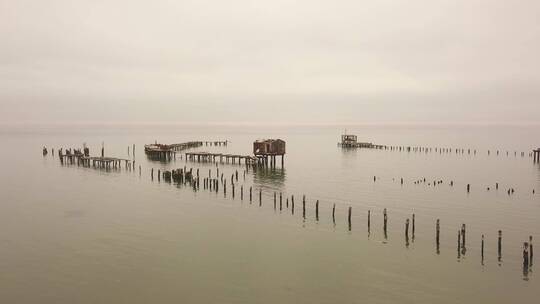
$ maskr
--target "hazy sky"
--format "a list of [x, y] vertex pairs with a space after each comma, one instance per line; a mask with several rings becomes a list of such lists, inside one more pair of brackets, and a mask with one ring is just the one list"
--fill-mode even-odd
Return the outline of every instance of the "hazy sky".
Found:
[[0, 0], [0, 118], [2, 122], [211, 122], [312, 123], [539, 122], [540, 113], [540, 0], [513, 1], [503, 0], [399, 1], [325, 1], [309, 0], [287, 1], [225, 1], [45, 0]]

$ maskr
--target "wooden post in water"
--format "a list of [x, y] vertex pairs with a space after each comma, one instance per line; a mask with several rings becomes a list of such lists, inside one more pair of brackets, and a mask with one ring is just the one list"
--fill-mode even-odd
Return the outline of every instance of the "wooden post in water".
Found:
[[481, 240], [481, 263], [483, 266], [484, 262], [484, 236], [482, 233]]
[[243, 185], [241, 185], [241, 199], [243, 202]]
[[316, 221], [319, 221], [319, 200], [317, 200], [316, 203], [316, 207], [315, 211], [316, 217]]
[[259, 192], [259, 206], [262, 206], [262, 189], [260, 189]]
[[277, 195], [275, 191], [274, 192], [273, 199], [274, 207], [274, 211], [276, 209], [276, 205], [277, 199], [276, 200]]
[[154, 175], [154, 170], [152, 167], [151, 172], [151, 178], [153, 181]]
[[251, 204], [252, 201], [252, 188], [250, 185], [249, 194], [249, 198]]
[[528, 270], [529, 266], [529, 244], [526, 242], [524, 242], [523, 247], [523, 268], [524, 270]]
[[500, 262], [502, 258], [502, 232], [500, 229], [498, 232], [498, 261]]
[[304, 220], [306, 218], [306, 214], [305, 201], [305, 195], [302, 203], [302, 212]]
[[387, 236], [387, 210], [388, 209], [384, 208], [383, 213], [383, 227], [385, 238], [386, 240]]
[[333, 204], [332, 215], [333, 222], [335, 225], [335, 206], [336, 208], [335, 204], [336, 203]]
[[349, 231], [351, 231], [352, 223], [351, 219], [352, 213], [352, 207], [350, 206], [348, 210], [348, 221]]
[[368, 236], [370, 233], [370, 210], [368, 210], [367, 226], [368, 232]]
[[466, 228], [465, 224], [462, 224], [461, 232], [462, 236], [462, 245], [463, 251], [465, 251], [466, 241]]
[[405, 235], [408, 240], [409, 230], [409, 224], [410, 222], [408, 218], [407, 217], [405, 224]]

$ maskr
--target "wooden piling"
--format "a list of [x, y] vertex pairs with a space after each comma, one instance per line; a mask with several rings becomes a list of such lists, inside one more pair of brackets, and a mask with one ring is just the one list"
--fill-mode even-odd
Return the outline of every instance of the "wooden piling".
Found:
[[465, 250], [466, 242], [466, 228], [465, 224], [462, 224], [461, 232], [462, 236], [462, 246], [463, 250]]
[[335, 203], [333, 204], [332, 215], [333, 222], [335, 225], [335, 207], [336, 207]]
[[528, 242], [524, 242], [523, 245], [523, 267], [524, 269], [528, 269], [529, 265], [529, 246]]
[[348, 221], [349, 231], [351, 231], [352, 221], [352, 207], [350, 206], [348, 210]]
[[484, 236], [482, 233], [481, 240], [481, 260], [483, 266], [484, 258]]
[[409, 222], [410, 222], [408, 218], [407, 217], [405, 224], [405, 235], [407, 239], [409, 235]]
[[306, 208], [305, 203], [305, 195], [302, 203], [302, 211], [303, 217], [305, 220], [306, 216], [306, 210], [305, 206]]
[[371, 213], [369, 209], [368, 212], [367, 223], [368, 235], [370, 232], [370, 213]]
[[498, 232], [498, 260], [500, 263], [502, 256], [502, 232], [500, 229]]
[[317, 200], [316, 203], [315, 213], [316, 215], [316, 221], [319, 221], [319, 200]]

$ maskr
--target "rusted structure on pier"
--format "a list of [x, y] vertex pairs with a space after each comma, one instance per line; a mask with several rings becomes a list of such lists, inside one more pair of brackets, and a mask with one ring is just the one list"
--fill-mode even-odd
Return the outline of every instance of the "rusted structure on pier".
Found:
[[171, 160], [176, 152], [171, 145], [162, 144], [159, 144], [155, 143], [156, 144], [144, 145], [145, 153], [150, 159], [157, 160]]
[[383, 145], [376, 145], [370, 142], [359, 142], [357, 141], [357, 137], [356, 135], [344, 134], [345, 135], [341, 135], [341, 142], [338, 143], [338, 146], [345, 148], [363, 148], [378, 149], [382, 149], [386, 147]]
[[282, 169], [284, 164], [284, 156], [286, 152], [286, 144], [284, 140], [278, 139], [266, 139], [262, 140], [256, 140], [253, 144], [253, 153], [260, 163], [266, 166], [270, 163], [270, 167], [275, 167], [276, 161], [276, 156], [281, 156], [281, 163]]
[[535, 149], [537, 150], [533, 150], [533, 161], [536, 163], [540, 162], [540, 148]]

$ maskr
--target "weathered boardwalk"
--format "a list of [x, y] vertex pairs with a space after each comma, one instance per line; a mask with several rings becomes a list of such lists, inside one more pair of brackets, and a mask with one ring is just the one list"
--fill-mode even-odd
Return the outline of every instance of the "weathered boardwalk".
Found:
[[80, 164], [84, 166], [90, 167], [90, 166], [102, 168], [119, 168], [121, 167], [121, 163], [124, 162], [126, 168], [131, 167], [131, 160], [118, 158], [108, 157], [81, 157], [80, 160]]
[[210, 162], [214, 163], [216, 162], [223, 163], [242, 164], [242, 160], [245, 165], [253, 165], [257, 164], [258, 158], [253, 156], [244, 155], [224, 154], [219, 153], [199, 152], [187, 152], [185, 154], [186, 160], [201, 162]]
[[84, 154], [78, 151], [73, 152], [75, 153], [68, 153], [64, 154], [59, 152], [59, 158], [61, 163], [65, 163], [81, 165], [87, 167], [94, 166], [92, 167], [107, 168], [120, 168], [123, 161], [126, 168], [131, 166], [131, 160], [111, 157], [92, 157]]
[[157, 143], [153, 144], [145, 145], [145, 152], [149, 158], [158, 160], [169, 160], [173, 158], [176, 152], [199, 147], [204, 146], [227, 146], [228, 142], [227, 140], [224, 141], [193, 141], [181, 143], [171, 144], [159, 144]]
[[345, 143], [341, 143], [341, 142], [337, 145], [343, 148], [360, 148], [379, 149], [384, 149], [388, 146], [383, 145], [379, 145], [367, 142], [363, 142]]

